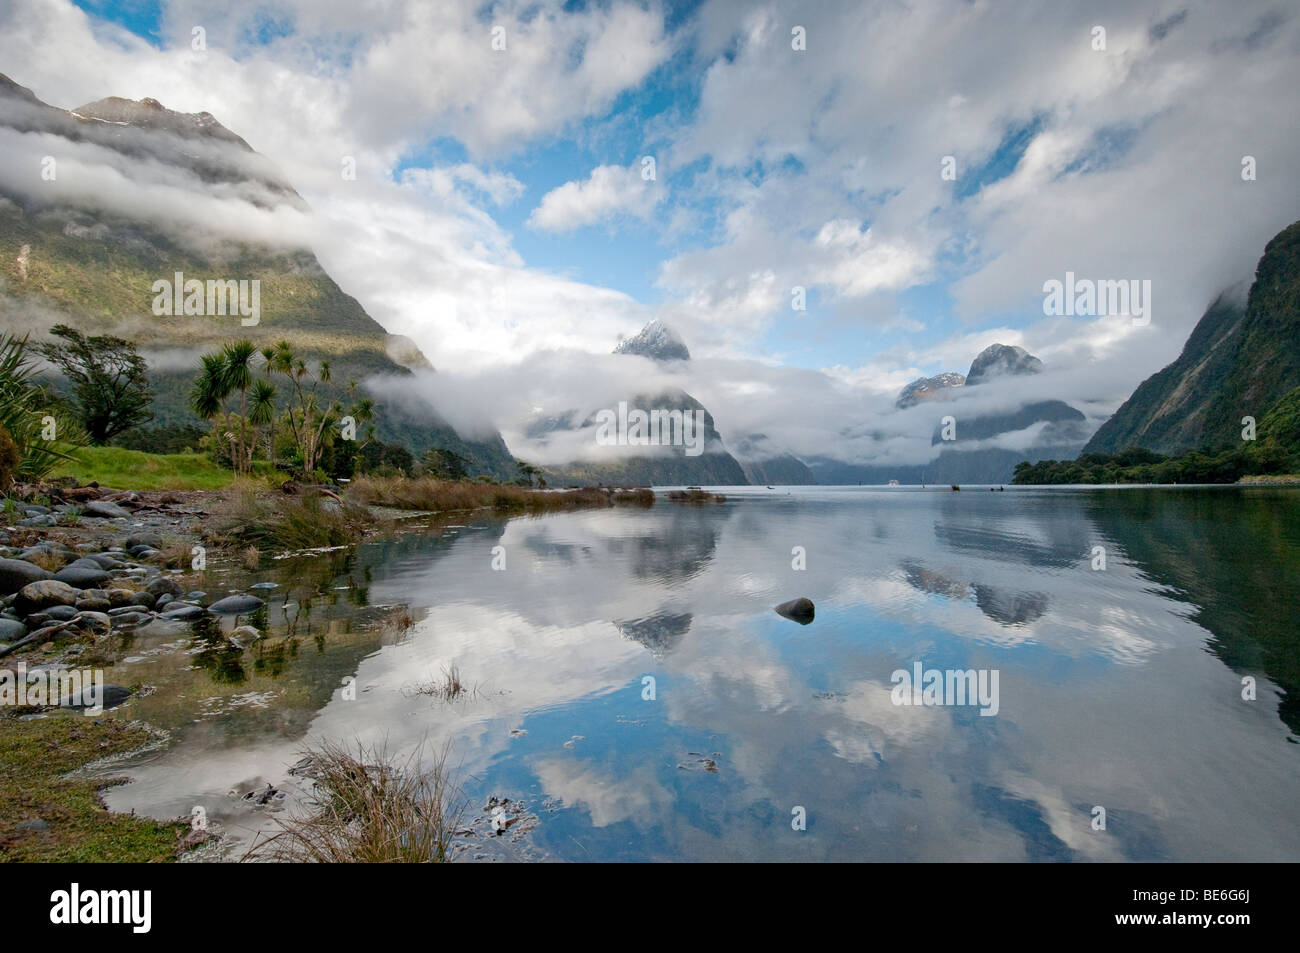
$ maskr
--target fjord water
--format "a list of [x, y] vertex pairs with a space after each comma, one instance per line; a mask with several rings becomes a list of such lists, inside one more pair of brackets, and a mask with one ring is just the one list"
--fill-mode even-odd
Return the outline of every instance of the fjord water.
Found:
[[[187, 632], [142, 630], [128, 674], [158, 689], [136, 703], [140, 716], [171, 731], [168, 745], [115, 771], [135, 779], [106, 793], [111, 807], [164, 817], [187, 816], [199, 805], [237, 841], [265, 821], [230, 795], [268, 783], [294, 790], [288, 772], [305, 740], [381, 742], [394, 754], [450, 746], [474, 816], [489, 795], [522, 799], [539, 823], [515, 843], [514, 856], [564, 860], [1300, 860], [1300, 626], [1300, 492], [1267, 488], [949, 489], [727, 488], [726, 504], [610, 509], [417, 529], [316, 562], [311, 572], [282, 570], [269, 618], [273, 638], [217, 659]], [[996, 670], [1000, 697], [994, 717], [972, 706], [896, 706], [891, 700], [892, 672], [924, 668]], [[408, 603], [417, 622], [403, 635], [379, 635], [361, 624], [382, 606]], [[454, 665], [474, 692], [448, 703], [413, 690]], [[773, 605], [801, 595], [816, 603], [816, 619], [805, 627], [772, 612]], [[806, 570], [791, 568], [795, 546], [806, 553]], [[347, 698], [341, 680], [356, 674], [355, 700]], [[806, 813], [806, 831], [791, 828], [798, 807]], [[1105, 570], [1093, 569], [1096, 546], [1105, 548]], [[1245, 677], [1254, 678], [1255, 700], [1242, 698]], [[286, 638], [280, 619], [298, 619]]]

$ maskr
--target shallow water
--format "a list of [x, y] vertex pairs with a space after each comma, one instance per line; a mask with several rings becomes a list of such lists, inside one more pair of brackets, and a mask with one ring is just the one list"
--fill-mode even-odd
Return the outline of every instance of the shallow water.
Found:
[[[382, 742], [395, 754], [450, 746], [475, 816], [489, 794], [523, 800], [539, 822], [504, 850], [473, 844], [466, 856], [579, 860], [1300, 860], [1300, 695], [1300, 491], [1232, 488], [935, 490], [807, 487], [728, 489], [725, 505], [611, 509], [418, 529], [344, 553], [284, 563], [252, 579], [279, 580], [268, 617], [273, 637], [244, 650], [213, 651], [184, 626], [144, 628], [110, 680], [154, 685], [131, 713], [172, 732], [170, 744], [127, 765], [134, 782], [106, 792], [110, 807], [162, 817], [187, 816], [200, 805], [237, 849], [266, 818], [233, 796], [269, 782], [293, 793], [289, 770], [305, 740]], [[997, 672], [997, 715], [986, 716], [975, 705], [899, 706], [891, 698], [891, 673], [922, 667]], [[415, 691], [455, 665], [473, 691], [449, 703]], [[801, 595], [816, 603], [816, 620], [804, 627], [771, 611], [775, 604]], [[372, 625], [386, 606], [409, 604], [416, 624], [402, 635]], [[1106, 570], [1093, 570], [1094, 546], [1105, 547]], [[1256, 700], [1242, 700], [1245, 676], [1256, 680]], [[806, 570], [792, 569], [794, 546], [806, 552]], [[345, 699], [344, 678], [356, 675], [355, 700]]]

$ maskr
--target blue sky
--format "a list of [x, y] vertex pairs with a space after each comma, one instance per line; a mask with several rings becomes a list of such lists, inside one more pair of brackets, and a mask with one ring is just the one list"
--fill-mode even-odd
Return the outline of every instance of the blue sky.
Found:
[[[1044, 361], [1034, 396], [1067, 399], [1098, 423], [1145, 378], [1176, 357], [1193, 325], [1220, 290], [1249, 278], [1267, 240], [1300, 215], [1292, 171], [1300, 162], [1300, 133], [1279, 91], [1300, 87], [1300, 20], [1276, 0], [1245, 0], [1229, 9], [1211, 0], [1099, 1], [1084, 5], [872, 0], [703, 0], [699, 2], [531, 0], [388, 0], [368, 8], [350, 0], [126, 0], [12, 0], [13, 17], [0, 37], [5, 72], [52, 104], [72, 106], [109, 95], [156, 98], [182, 112], [208, 111], [273, 161], [312, 206], [311, 221], [264, 221], [263, 231], [310, 244], [329, 273], [390, 331], [411, 337], [450, 383], [440, 402], [464, 400], [499, 423], [548, 403], [581, 403], [615, 342], [657, 317], [680, 332], [696, 359], [688, 385], [727, 429], [775, 433], [814, 447], [841, 439], [845, 422], [872, 421], [881, 441], [931, 433], [932, 421], [891, 423], [893, 398], [909, 380], [947, 370], [962, 371], [990, 343], [1021, 345]], [[1150, 280], [1155, 304], [1147, 327], [1106, 316], [1046, 316], [1043, 284], [1069, 272], [1097, 279]], [[362, 172], [354, 183], [340, 180], [339, 159], [356, 155]], [[636, 172], [642, 156], [655, 156], [657, 180], [647, 185]], [[505, 28], [509, 51], [490, 50], [489, 29]], [[205, 27], [207, 50], [190, 50], [193, 26]], [[790, 309], [794, 287], [806, 287], [807, 311]], [[1244, 157], [1258, 160], [1258, 178], [1241, 178]], [[956, 181], [940, 176], [947, 155], [955, 159]]]
[[[491, 171], [509, 174], [526, 188], [516, 200], [492, 211], [496, 222], [511, 234], [514, 247], [529, 267], [616, 290], [652, 307], [666, 297], [656, 283], [662, 261], [713, 242], [720, 213], [718, 198], [692, 190], [692, 182], [711, 165], [706, 157], [679, 169], [661, 165], [657, 171], [666, 198], [652, 221], [626, 216], [561, 232], [540, 232], [526, 223], [539, 197], [604, 165], [637, 166], [644, 155], [662, 155], [663, 136], [646, 137], [644, 131], [691, 122], [699, 104], [702, 70], [693, 49], [683, 48], [599, 113], [588, 116], [557, 133], [508, 150], [488, 165]], [[855, 332], [852, 305], [837, 304], [814, 287], [807, 289], [807, 312], [768, 325], [758, 343], [758, 354], [781, 356], [781, 361], [810, 367], [863, 363], [874, 353], [904, 345], [918, 323], [932, 333], [949, 333], [962, 325], [953, 319], [946, 278], [962, 271], [961, 255], [948, 259], [941, 279], [909, 288], [897, 295], [896, 308], [907, 326], [874, 328], [868, 333]], [[155, 46], [164, 46], [164, 6], [161, 0], [79, 0], [77, 6], [99, 19], [118, 24]], [[1012, 173], [1041, 122], [1039, 118], [1012, 126], [988, 161], [955, 184], [952, 197], [958, 202]], [[407, 169], [463, 163], [475, 158], [452, 136], [435, 135], [411, 147], [390, 172], [396, 182]], [[812, 173], [792, 155], [779, 162], [755, 161], [739, 173], [756, 186], [776, 177], [797, 180]], [[293, 31], [292, 13], [279, 16], [263, 13], [252, 31], [256, 46], [266, 47]], [[666, 5], [665, 30], [683, 30], [700, 5], [693, 2]], [[663, 227], [677, 212], [689, 212], [691, 227], [678, 232]], [[564, 3], [566, 13], [588, 9], [588, 3]], [[853, 195], [843, 194], [846, 209], [852, 207]], [[926, 371], [948, 370], [932, 362]], [[1010, 313], [997, 319], [1016, 320]]]

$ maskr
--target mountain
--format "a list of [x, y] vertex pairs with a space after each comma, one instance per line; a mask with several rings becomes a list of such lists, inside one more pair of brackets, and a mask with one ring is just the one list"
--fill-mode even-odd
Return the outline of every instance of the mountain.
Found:
[[896, 409], [905, 409], [924, 401], [947, 398], [952, 388], [964, 386], [968, 379], [962, 374], [955, 372], [944, 372], [933, 377], [916, 379], [904, 387], [895, 402]]
[[1000, 344], [993, 344], [983, 350], [973, 361], [965, 381], [967, 386], [973, 386], [985, 381], [999, 377], [1028, 375], [1040, 373], [1043, 368], [1042, 361], [1020, 347]]
[[1241, 442], [1242, 418], [1249, 415], [1259, 422], [1290, 392], [1300, 385], [1300, 225], [1297, 221], [1268, 242], [1243, 307], [1230, 292], [1221, 294], [1201, 317], [1175, 361], [1145, 381], [1087, 443], [1083, 453], [1117, 453], [1133, 445], [1167, 455], [1200, 448], [1222, 449]]
[[[650, 393], [638, 393], [611, 400], [606, 407], [571, 408], [559, 413], [542, 412], [525, 426], [525, 436], [540, 448], [542, 458], [555, 456], [557, 447], [589, 449], [601, 445], [618, 447], [601, 453], [541, 467], [549, 483], [557, 485], [588, 484], [641, 485], [743, 485], [750, 483], [814, 483], [804, 464], [762, 435], [751, 435], [739, 443], [747, 453], [743, 462], [728, 449], [716, 427], [713, 416], [694, 396], [677, 387]], [[620, 343], [612, 352], [614, 361], [633, 354], [663, 363], [690, 361], [689, 351], [679, 335], [659, 320], [652, 320], [635, 336]], [[682, 416], [701, 423], [693, 448], [667, 439], [612, 441], [636, 412]], [[614, 419], [618, 427], [602, 429], [602, 414]]]
[[635, 336], [620, 343], [615, 349], [614, 353], [639, 355], [661, 361], [676, 360], [689, 361], [690, 354], [683, 340], [678, 335], [656, 318], [650, 322]]
[[[928, 470], [928, 481], [944, 483], [1003, 483], [1011, 481], [1016, 463], [1027, 459], [1033, 462], [1079, 453], [1086, 438], [1086, 416], [1061, 400], [1031, 401], [1012, 411], [959, 419], [955, 441], [943, 441], [942, 427], [935, 427], [931, 445], [944, 447]], [[994, 344], [981, 351], [972, 362], [964, 387], [969, 390], [1000, 378], [1034, 375], [1043, 371], [1042, 361], [1018, 346]], [[996, 446], [971, 446], [980, 443], [1005, 443], [1010, 436], [1034, 427], [1039, 428], [1031, 443], [1023, 448]]]
[[[1031, 401], [1006, 412], [968, 417], [960, 411], [961, 404], [953, 403], [951, 409], [944, 406], [960, 394], [1000, 378], [1034, 375], [1043, 371], [1042, 361], [1016, 345], [992, 344], [975, 357], [966, 376], [952, 371], [914, 381], [901, 390], [894, 404], [901, 411], [923, 403], [932, 404], [936, 421], [951, 413], [957, 418], [956, 440], [944, 441], [942, 425], [934, 426], [930, 444], [941, 449], [929, 462], [912, 464], [848, 463], [823, 455], [807, 459], [808, 467], [819, 483], [880, 485], [896, 480], [903, 484], [936, 483], [1010, 483], [1016, 464], [1026, 459], [1033, 461], [1077, 455], [1086, 438], [1086, 416], [1060, 400]], [[1031, 437], [1022, 434], [1037, 427]]]
[[[198, 422], [186, 404], [200, 355], [236, 338], [248, 338], [260, 347], [286, 338], [311, 365], [324, 358], [332, 364], [332, 382], [320, 387], [326, 399], [342, 397], [350, 380], [366, 391], [368, 379], [410, 379], [413, 369], [432, 369], [410, 340], [388, 333], [327, 274], [309, 248], [270, 244], [265, 235], [265, 213], [307, 214], [307, 205], [271, 163], [208, 113], [175, 113], [154, 100], [103, 99], [69, 111], [50, 106], [7, 77], [0, 76], [0, 132], [17, 161], [32, 161], [30, 177], [0, 176], [0, 330], [29, 334], [38, 342], [52, 325], [63, 322], [90, 334], [113, 334], [133, 341], [149, 362], [156, 425]], [[404, 444], [416, 454], [442, 446], [470, 459], [472, 472], [513, 479], [518, 470], [499, 434], [460, 435], [435, 412], [408, 409], [374, 394], [376, 436], [387, 442]], [[172, 282], [178, 272], [187, 280], [260, 282], [258, 324], [245, 327], [239, 315], [156, 314], [155, 282]], [[194, 207], [201, 202], [222, 209], [221, 230], [195, 223]], [[131, 203], [99, 185], [106, 180], [131, 188]], [[42, 156], [56, 158], [51, 181], [42, 179]]]
[[[587, 411], [573, 411], [535, 420], [526, 430], [527, 436], [543, 449], [558, 437], [569, 447], [576, 444], [594, 447], [604, 444], [617, 447], [599, 459], [581, 460], [543, 466], [542, 471], [551, 485], [745, 485], [748, 481], [740, 464], [728, 451], [710, 413], [698, 400], [679, 388], [652, 394], [633, 395], [608, 407]], [[662, 446], [612, 445], [602, 437], [601, 413], [610, 413], [618, 420], [620, 402], [628, 414], [636, 410], [679, 413], [703, 424], [691, 434], [697, 444], [697, 450], [682, 444], [673, 445], [665, 438]]]
[[817, 482], [812, 472], [802, 460], [774, 444], [766, 434], [748, 434], [735, 442], [731, 452], [740, 464], [749, 483], [761, 485], [811, 485]]

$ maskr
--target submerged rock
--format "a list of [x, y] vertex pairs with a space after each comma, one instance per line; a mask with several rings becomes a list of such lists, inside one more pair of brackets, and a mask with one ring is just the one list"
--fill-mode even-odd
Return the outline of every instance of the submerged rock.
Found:
[[102, 693], [96, 692], [93, 686], [85, 686], [80, 691], [69, 694], [59, 701], [59, 706], [77, 709], [92, 707], [97, 703], [106, 709], [118, 707], [130, 698], [133, 693], [130, 689], [112, 684], [105, 684], [102, 689]]
[[774, 610], [780, 615], [805, 626], [814, 620], [815, 608], [811, 600], [802, 597], [777, 605]]

